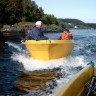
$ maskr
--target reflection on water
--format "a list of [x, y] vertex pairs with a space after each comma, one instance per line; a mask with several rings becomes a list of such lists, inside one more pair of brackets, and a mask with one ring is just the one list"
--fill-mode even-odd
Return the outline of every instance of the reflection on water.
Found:
[[46, 88], [50, 87], [48, 88], [53, 89], [54, 89], [55, 85], [56, 87], [57, 85], [54, 79], [58, 78], [56, 79], [58, 79], [62, 77], [63, 74], [64, 76], [65, 73], [62, 74], [61, 71], [61, 69], [60, 68], [56, 68], [52, 70], [51, 69], [49, 70], [40, 70], [42, 71], [37, 70], [39, 71], [27, 72], [22, 75], [23, 76], [17, 77], [16, 82], [17, 80], [17, 84], [16, 87], [20, 89], [27, 90], [32, 90], [36, 89], [46, 91]]

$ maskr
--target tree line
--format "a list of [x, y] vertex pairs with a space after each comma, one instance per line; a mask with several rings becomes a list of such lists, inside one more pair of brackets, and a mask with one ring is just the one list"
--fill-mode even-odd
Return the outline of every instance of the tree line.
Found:
[[[36, 3], [35, 1], [31, 0], [0, 0], [0, 28], [3, 25], [10, 24], [8, 25], [12, 25], [16, 23], [24, 21], [25, 22], [35, 22], [39, 20], [43, 21], [44, 24], [50, 25], [54, 24], [52, 25], [57, 25], [55, 26], [52, 27], [57, 27], [58, 24], [59, 27], [63, 28], [66, 27], [70, 28], [74, 28], [74, 26], [77, 26], [79, 28], [84, 28], [84, 29], [88, 28], [92, 28], [96, 29], [96, 24], [88, 24], [76, 19], [58, 19], [53, 15], [49, 14], [45, 14], [41, 6], [40, 8]], [[70, 24], [71, 22], [71, 26]]]
[[25, 21], [26, 22], [34, 22], [38, 20], [42, 20], [45, 24], [54, 24], [58, 25], [58, 22], [55, 16], [53, 15], [45, 14], [43, 11], [42, 7], [38, 7], [38, 5], [34, 2], [36, 1], [28, 0], [0, 0], [0, 24], [13, 24], [19, 22]]

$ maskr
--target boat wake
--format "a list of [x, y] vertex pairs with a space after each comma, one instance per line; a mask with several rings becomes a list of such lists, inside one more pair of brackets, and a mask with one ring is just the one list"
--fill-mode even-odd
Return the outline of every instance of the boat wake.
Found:
[[[71, 56], [58, 59], [47, 61], [40, 60], [31, 58], [30, 56], [29, 58], [29, 54], [27, 50], [25, 49], [24, 48], [24, 44], [23, 44], [19, 45], [21, 44], [17, 44], [7, 41], [9, 42], [5, 42], [7, 43], [9, 47], [12, 47], [18, 51], [15, 51], [14, 53], [14, 50], [12, 56], [11, 57], [14, 61], [18, 61], [20, 63], [24, 66], [25, 70], [30, 71], [40, 70], [47, 69], [51, 69], [60, 67], [65, 69], [65, 66], [68, 70], [69, 67], [75, 67], [82, 66], [82, 67], [86, 66], [86, 62], [87, 63], [84, 58], [85, 57], [78, 55], [80, 56]], [[22, 46], [23, 45], [23, 49]]]
[[52, 69], [60, 67], [66, 69], [67, 67], [67, 69], [71, 67], [75, 67], [82, 66], [82, 67], [86, 66], [84, 60], [85, 59], [81, 56], [75, 57], [69, 56], [71, 57], [57, 59], [48, 61], [44, 61], [31, 58], [25, 54], [20, 54], [12, 53], [14, 54], [10, 57], [15, 61], [19, 61], [18, 62], [23, 64], [24, 68], [28, 71], [42, 70], [45, 69]]
[[[15, 52], [11, 57], [14, 61], [18, 61], [20, 64], [22, 64], [25, 70], [27, 70], [27, 72], [24, 72], [28, 74], [28, 77], [26, 77], [26, 74], [24, 75], [25, 76], [25, 78], [30, 78], [30, 81], [31, 81], [31, 78], [33, 80], [33, 78], [35, 79], [35, 82], [37, 82], [37, 84], [39, 83], [36, 81], [37, 80], [39, 79], [39, 75], [41, 76], [40, 79], [42, 81], [43, 79], [42, 78], [46, 78], [47, 79], [47, 78], [50, 78], [49, 76], [51, 74], [54, 78], [53, 79], [52, 78], [47, 81], [46, 79], [46, 83], [45, 84], [43, 83], [43, 85], [42, 84], [38, 85], [38, 86], [42, 85], [44, 87], [44, 86], [47, 86], [46, 89], [45, 89], [46, 91], [35, 90], [35, 88], [38, 88], [35, 86], [35, 88], [32, 89], [32, 91], [30, 87], [30, 83], [28, 84], [28, 81], [24, 80], [24, 78], [22, 78], [22, 75], [20, 80], [23, 80], [23, 81], [21, 81], [19, 82], [19, 79], [18, 79], [18, 82], [19, 82], [19, 88], [25, 88], [26, 86], [24, 85], [25, 83], [23, 84], [23, 87], [22, 84], [20, 85], [21, 82], [27, 82], [27, 87], [28, 87], [28, 89], [30, 89], [29, 94], [28, 95], [30, 95], [30, 96], [32, 95], [32, 96], [35, 96], [36, 93], [39, 94], [39, 92], [40, 92], [40, 94], [44, 94], [39, 96], [54, 96], [54, 93], [56, 93], [57, 91], [62, 85], [69, 81], [70, 78], [71, 78], [79, 71], [84, 67], [86, 66], [86, 64], [84, 60], [84, 57], [83, 56], [74, 57], [70, 56], [66, 58], [61, 58], [62, 59], [50, 60], [50, 61], [42, 61], [42, 60], [36, 60], [36, 59], [33, 59], [28, 56], [26, 56], [25, 54], [16, 54]], [[34, 77], [34, 74], [32, 73], [37, 72], [35, 75], [35, 77]], [[46, 73], [46, 76], [42, 75], [40, 75]], [[28, 71], [30, 71], [30, 74], [28, 73]], [[35, 77], [38, 78], [38, 79], [35, 79]], [[50, 94], [50, 91], [52, 94]], [[53, 72], [55, 73], [53, 74]], [[46, 76], [48, 77], [46, 78]], [[34, 84], [34, 83], [31, 83]], [[57, 69], [59, 69], [57, 70]], [[52, 70], [50, 71], [50, 70]], [[51, 71], [53, 71], [51, 72]], [[38, 72], [40, 72], [38, 73]], [[50, 72], [50, 74], [49, 73]], [[50, 86], [52, 86], [50, 87]], [[37, 91], [35, 92], [35, 91]], [[52, 74], [53, 74], [53, 75]], [[33, 76], [33, 77], [32, 76]], [[52, 79], [52, 80], [51, 79]], [[33, 81], [32, 81], [33, 82]], [[33, 89], [34, 89], [34, 90]]]
[[18, 44], [11, 42], [8, 41], [4, 43], [8, 44], [9, 47], [15, 49], [15, 50], [16, 51], [12, 50], [13, 51], [11, 57], [12, 60], [17, 61], [21, 64], [22, 64], [25, 70], [28, 71], [42, 70], [46, 69], [46, 70], [50, 69], [59, 68], [66, 70], [66, 72], [71, 69], [74, 68], [78, 67], [82, 66], [80, 67], [85, 67], [87, 63], [85, 60], [84, 56], [78, 55], [80, 56], [71, 56], [64, 58], [66, 57], [62, 58], [48, 61], [44, 61], [36, 59], [34, 59], [30, 57], [29, 58], [29, 54], [28, 52], [24, 46], [24, 43]]
[[[43, 95], [39, 95], [42, 96], [54, 96], [53, 92], [54, 94], [59, 88], [60, 87], [61, 87], [63, 83], [65, 83], [79, 71], [84, 67], [85, 67], [87, 63], [84, 56], [81, 55], [77, 56], [72, 56], [72, 55], [65, 58], [65, 57], [63, 58], [47, 61], [40, 60], [34, 59], [30, 57], [28, 52], [24, 46], [24, 44], [23, 43], [19, 44], [17, 44], [10, 42], [6, 42], [10, 48], [13, 48], [11, 58], [12, 60], [17, 62], [21, 65], [22, 64], [24, 68], [24, 71], [25, 73], [23, 77], [22, 76], [17, 79], [19, 83], [18, 88], [22, 88], [20, 89], [26, 88], [26, 83], [29, 90], [30, 89], [30, 91], [28, 95], [30, 95], [34, 96], [39, 93]], [[34, 77], [35, 81], [34, 83], [31, 84], [37, 83], [35, 84], [39, 84], [38, 80], [39, 78], [42, 82], [42, 78], [46, 81], [43, 87], [46, 86], [47, 86], [46, 89], [48, 91], [43, 91], [37, 90], [39, 91], [35, 90], [35, 89], [36, 88], [41, 85], [43, 84], [41, 84], [37, 86], [35, 86], [35, 88], [32, 87], [30, 88], [30, 82], [28, 82], [28, 80], [30, 81], [32, 80], [33, 83], [33, 79]], [[29, 79], [26, 81], [27, 78], [30, 78], [30, 80]], [[34, 90], [31, 90], [31, 88], [33, 88]], [[50, 90], [51, 92], [53, 94], [50, 94]], [[24, 82], [24, 84], [21, 83]], [[44, 76], [45, 74], [45, 78]], [[40, 79], [39, 77], [40, 75]], [[47, 79], [46, 77], [47, 75]], [[33, 84], [32, 86], [34, 86]], [[51, 76], [53, 77], [50, 77]]]

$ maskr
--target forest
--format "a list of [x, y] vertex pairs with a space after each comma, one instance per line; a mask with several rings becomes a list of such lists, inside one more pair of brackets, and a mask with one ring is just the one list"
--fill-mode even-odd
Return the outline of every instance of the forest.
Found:
[[[31, 0], [0, 0], [0, 28], [4, 26], [2, 25], [12, 25], [16, 23], [23, 22], [35, 22], [39, 20], [40, 20], [45, 24], [49, 26], [50, 25], [51, 25], [56, 29], [60, 28], [60, 27], [63, 28], [61, 27], [76, 28], [74, 27], [84, 29], [93, 28], [95, 29], [96, 28], [96, 24], [85, 23], [79, 20], [75, 19], [62, 19], [62, 18], [60, 19], [56, 17], [52, 14], [45, 14], [43, 9], [37, 5], [35, 1]], [[59, 27], [57, 27], [58, 25]]]
[[55, 15], [52, 15], [44, 14], [42, 7], [38, 7], [38, 5], [34, 2], [36, 1], [28, 0], [0, 0], [0, 23], [3, 24], [12, 24], [23, 21], [30, 22], [34, 22], [38, 20], [42, 20], [45, 24], [58, 24], [56, 17], [53, 16]]

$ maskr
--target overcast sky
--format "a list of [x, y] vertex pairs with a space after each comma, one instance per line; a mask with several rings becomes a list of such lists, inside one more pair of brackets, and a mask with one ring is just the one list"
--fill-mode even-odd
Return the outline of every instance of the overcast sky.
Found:
[[53, 14], [55, 17], [60, 18], [68, 18], [77, 19], [81, 20], [86, 23], [96, 23], [96, 0], [32, 0], [35, 1], [38, 6], [38, 7], [42, 7], [44, 11], [44, 13], [51, 14]]

